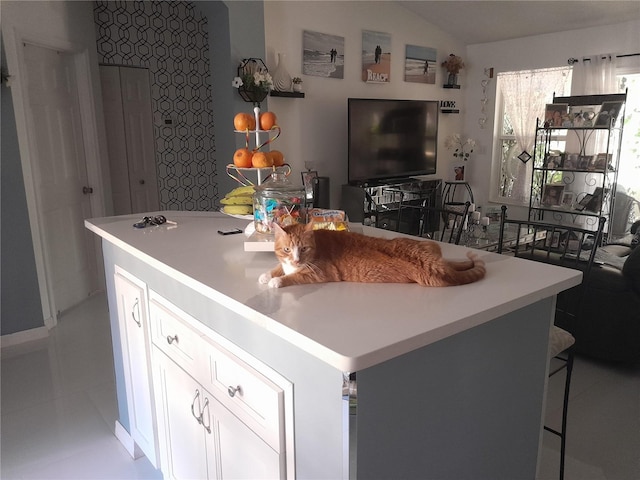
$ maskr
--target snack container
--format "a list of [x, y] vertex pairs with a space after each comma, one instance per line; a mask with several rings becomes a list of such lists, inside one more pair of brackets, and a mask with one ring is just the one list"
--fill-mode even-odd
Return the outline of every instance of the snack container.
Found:
[[260, 233], [272, 233], [272, 221], [283, 227], [295, 223], [305, 223], [304, 203], [305, 192], [302, 186], [295, 185], [290, 182], [286, 174], [274, 172], [268, 180], [255, 188], [253, 199], [254, 220], [255, 230]]

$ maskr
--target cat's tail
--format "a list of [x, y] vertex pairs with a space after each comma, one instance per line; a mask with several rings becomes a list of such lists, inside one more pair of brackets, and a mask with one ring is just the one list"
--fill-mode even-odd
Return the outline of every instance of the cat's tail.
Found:
[[452, 286], [468, 284], [475, 282], [483, 278], [486, 275], [485, 262], [478, 257], [476, 253], [469, 251], [467, 254], [469, 260], [465, 261], [451, 261], [443, 260], [443, 265], [439, 275], [432, 279], [429, 283], [433, 286]]

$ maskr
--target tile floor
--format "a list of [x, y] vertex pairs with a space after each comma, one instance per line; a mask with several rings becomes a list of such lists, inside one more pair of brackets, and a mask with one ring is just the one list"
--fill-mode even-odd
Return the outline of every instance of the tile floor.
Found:
[[[63, 316], [49, 338], [32, 344], [3, 349], [1, 363], [1, 436], [0, 479], [94, 479], [117, 480], [158, 478], [158, 474], [144, 458], [134, 461], [113, 435], [116, 412], [115, 392], [108, 315], [104, 295], [98, 295]], [[570, 405], [566, 471], [566, 480], [640, 480], [640, 365], [635, 367], [608, 365], [578, 358], [575, 363]], [[559, 439], [545, 432], [539, 480], [557, 479]], [[562, 378], [550, 382], [548, 402], [548, 422], [558, 421], [562, 390]]]

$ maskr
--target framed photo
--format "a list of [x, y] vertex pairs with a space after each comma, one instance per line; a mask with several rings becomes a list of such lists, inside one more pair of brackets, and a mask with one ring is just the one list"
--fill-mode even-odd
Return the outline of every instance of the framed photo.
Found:
[[565, 157], [562, 168], [566, 170], [573, 170], [578, 168], [578, 154], [567, 153]]
[[543, 186], [542, 199], [542, 204], [546, 206], [560, 206], [562, 201], [562, 197], [564, 192], [565, 184], [547, 184]]
[[577, 169], [580, 170], [588, 170], [589, 166], [592, 162], [592, 155], [581, 155], [579, 156], [578, 157], [578, 162]]
[[561, 205], [563, 207], [568, 209], [572, 208], [575, 196], [574, 192], [565, 191], [562, 196]]
[[593, 165], [593, 169], [596, 171], [603, 172], [607, 169], [607, 166], [611, 157], [611, 154], [601, 153], [594, 156], [592, 161]]
[[596, 107], [592, 106], [571, 106], [569, 110], [569, 117], [572, 123], [572, 127], [592, 127], [594, 120], [596, 116]]
[[621, 110], [622, 110], [623, 102], [619, 101], [614, 101], [610, 102], [603, 102], [601, 106], [600, 110], [595, 120], [594, 126], [599, 127], [608, 127], [615, 124], [618, 116]]
[[387, 33], [363, 30], [362, 35], [362, 80], [367, 83], [390, 83], [391, 55], [391, 36]]
[[318, 177], [317, 171], [313, 171], [309, 170], [301, 173], [303, 188], [304, 186], [306, 200], [309, 201], [313, 200], [313, 193], [314, 179]]
[[574, 208], [579, 211], [583, 211], [589, 203], [593, 199], [593, 195], [589, 194], [585, 194], [583, 198], [576, 204]]
[[412, 45], [407, 44], [405, 51], [405, 81], [408, 82], [430, 84], [435, 84], [436, 78], [437, 54], [436, 49], [432, 48]]
[[305, 30], [303, 30], [303, 74], [328, 78], [333, 78], [344, 79], [344, 63], [345, 41], [344, 37]]
[[585, 210], [597, 213], [600, 209], [602, 204], [603, 196], [603, 191], [602, 187], [596, 187], [593, 193], [589, 202], [585, 206]]
[[561, 233], [558, 231], [554, 231], [550, 237], [549, 236], [545, 238], [545, 246], [549, 247], [553, 249], [555, 248], [556, 249], [560, 247], [560, 241]]
[[544, 127], [562, 127], [563, 122], [568, 118], [568, 104], [560, 103], [556, 104], [547, 104], [545, 111], [545, 118]]

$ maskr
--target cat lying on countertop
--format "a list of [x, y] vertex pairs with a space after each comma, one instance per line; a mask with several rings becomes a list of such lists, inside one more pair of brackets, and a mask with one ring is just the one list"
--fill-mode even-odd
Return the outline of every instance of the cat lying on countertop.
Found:
[[275, 253], [280, 263], [275, 268], [259, 276], [259, 282], [273, 288], [278, 288], [293, 285], [343, 281], [369, 283], [417, 283], [424, 286], [453, 286], [471, 283], [482, 279], [486, 272], [484, 262], [471, 252], [467, 254], [469, 261], [451, 261], [443, 259], [440, 247], [436, 242], [405, 238], [384, 239], [346, 231], [314, 230], [312, 224], [297, 224], [281, 227], [274, 223], [275, 241]]

